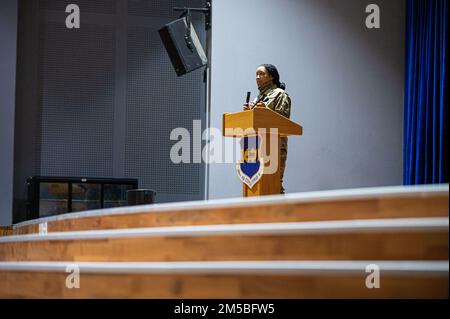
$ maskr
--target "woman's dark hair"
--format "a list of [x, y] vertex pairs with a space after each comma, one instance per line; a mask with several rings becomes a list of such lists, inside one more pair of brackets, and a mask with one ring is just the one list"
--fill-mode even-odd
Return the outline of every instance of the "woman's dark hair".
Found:
[[273, 81], [274, 83], [277, 87], [283, 89], [284, 91], [286, 87], [285, 83], [281, 82], [280, 81], [280, 77], [279, 73], [277, 69], [274, 65], [270, 64], [263, 64], [260, 66], [263, 66], [273, 78]]

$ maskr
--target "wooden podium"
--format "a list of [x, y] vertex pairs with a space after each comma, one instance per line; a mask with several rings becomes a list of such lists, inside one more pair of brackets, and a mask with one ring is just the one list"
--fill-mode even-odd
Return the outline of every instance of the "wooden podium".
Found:
[[[280, 172], [279, 168], [280, 158], [280, 137], [294, 135], [302, 135], [303, 129], [301, 125], [290, 120], [270, 109], [265, 107], [258, 107], [251, 110], [234, 113], [223, 113], [223, 136], [230, 137], [241, 138], [259, 136], [261, 146], [258, 150], [258, 157], [262, 154], [271, 155], [271, 144], [276, 138], [278, 141], [278, 159], [276, 163], [267, 162], [263, 164], [264, 167], [262, 175], [256, 183], [250, 187], [243, 181], [243, 196], [245, 197], [276, 194], [280, 194]], [[241, 154], [241, 163], [245, 159], [244, 154]], [[277, 132], [273, 133], [273, 129], [277, 129]]]

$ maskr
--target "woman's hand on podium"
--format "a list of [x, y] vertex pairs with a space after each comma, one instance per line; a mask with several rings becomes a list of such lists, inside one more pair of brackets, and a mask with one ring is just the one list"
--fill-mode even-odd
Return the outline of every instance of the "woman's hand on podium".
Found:
[[250, 110], [256, 107], [262, 107], [262, 108], [266, 107], [265, 103], [261, 102], [259, 102], [255, 105], [254, 103], [245, 103], [243, 107], [244, 112], [245, 111]]
[[253, 103], [249, 102], [251, 103], [244, 103], [243, 108], [244, 111], [250, 110], [254, 107], [254, 103]]

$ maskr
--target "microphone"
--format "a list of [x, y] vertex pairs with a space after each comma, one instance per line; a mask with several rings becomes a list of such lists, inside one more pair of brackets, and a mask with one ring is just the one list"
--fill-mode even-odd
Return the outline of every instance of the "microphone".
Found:
[[250, 98], [251, 92], [247, 92], [246, 101], [247, 105], [250, 101]]

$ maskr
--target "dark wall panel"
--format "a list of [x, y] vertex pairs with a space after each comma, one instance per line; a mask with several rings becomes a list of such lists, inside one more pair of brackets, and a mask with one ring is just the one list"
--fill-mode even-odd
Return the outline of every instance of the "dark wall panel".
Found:
[[161, 48], [161, 41], [154, 27], [134, 27], [128, 29], [128, 42], [127, 108], [126, 160], [125, 164], [127, 176], [142, 176], [142, 185], [166, 194], [198, 194], [200, 190], [201, 164], [173, 164], [170, 159], [170, 148], [176, 142], [170, 141], [170, 133], [174, 128], [181, 127], [186, 128], [192, 132], [192, 119], [201, 119], [201, 93], [200, 86], [195, 84], [202, 82], [202, 71], [198, 70], [188, 74], [181, 78], [177, 77], [170, 63], [168, 56]]
[[[164, 17], [168, 17], [173, 18], [179, 15], [181, 12], [176, 12], [171, 9], [174, 7], [204, 7], [204, 0], [158, 0], [154, 1], [150, 0], [128, 0], [128, 14], [132, 16], [157, 17], [159, 18]], [[164, 2], [164, 5], [161, 5], [162, 1]]]
[[41, 24], [40, 31], [40, 71], [41, 97], [40, 101], [41, 123], [41, 160], [40, 175], [99, 176], [112, 176], [113, 124], [114, 80], [115, 64], [114, 52], [115, 40], [114, 27], [108, 26], [83, 24], [82, 29], [68, 31], [63, 24]]
[[[204, 195], [204, 164], [172, 164], [170, 160], [170, 149], [175, 142], [170, 140], [170, 133], [174, 128], [183, 127], [192, 131], [192, 120], [205, 120], [203, 70], [198, 70], [181, 78], [177, 77], [157, 32], [163, 25], [178, 17], [180, 13], [172, 10], [172, 6], [204, 6], [203, 1], [166, 0], [111, 0], [89, 1], [43, 0], [39, 1], [21, 0], [19, 4], [19, 29], [17, 94], [15, 138], [15, 171], [14, 175], [15, 223], [23, 219], [26, 199], [26, 177], [33, 175], [138, 178], [140, 187], [151, 188], [158, 192], [156, 202], [202, 199]], [[65, 8], [70, 2], [79, 5], [81, 13], [81, 28], [68, 30], [65, 25]], [[205, 40], [204, 21], [202, 14], [194, 14], [193, 22], [201, 39]]]

